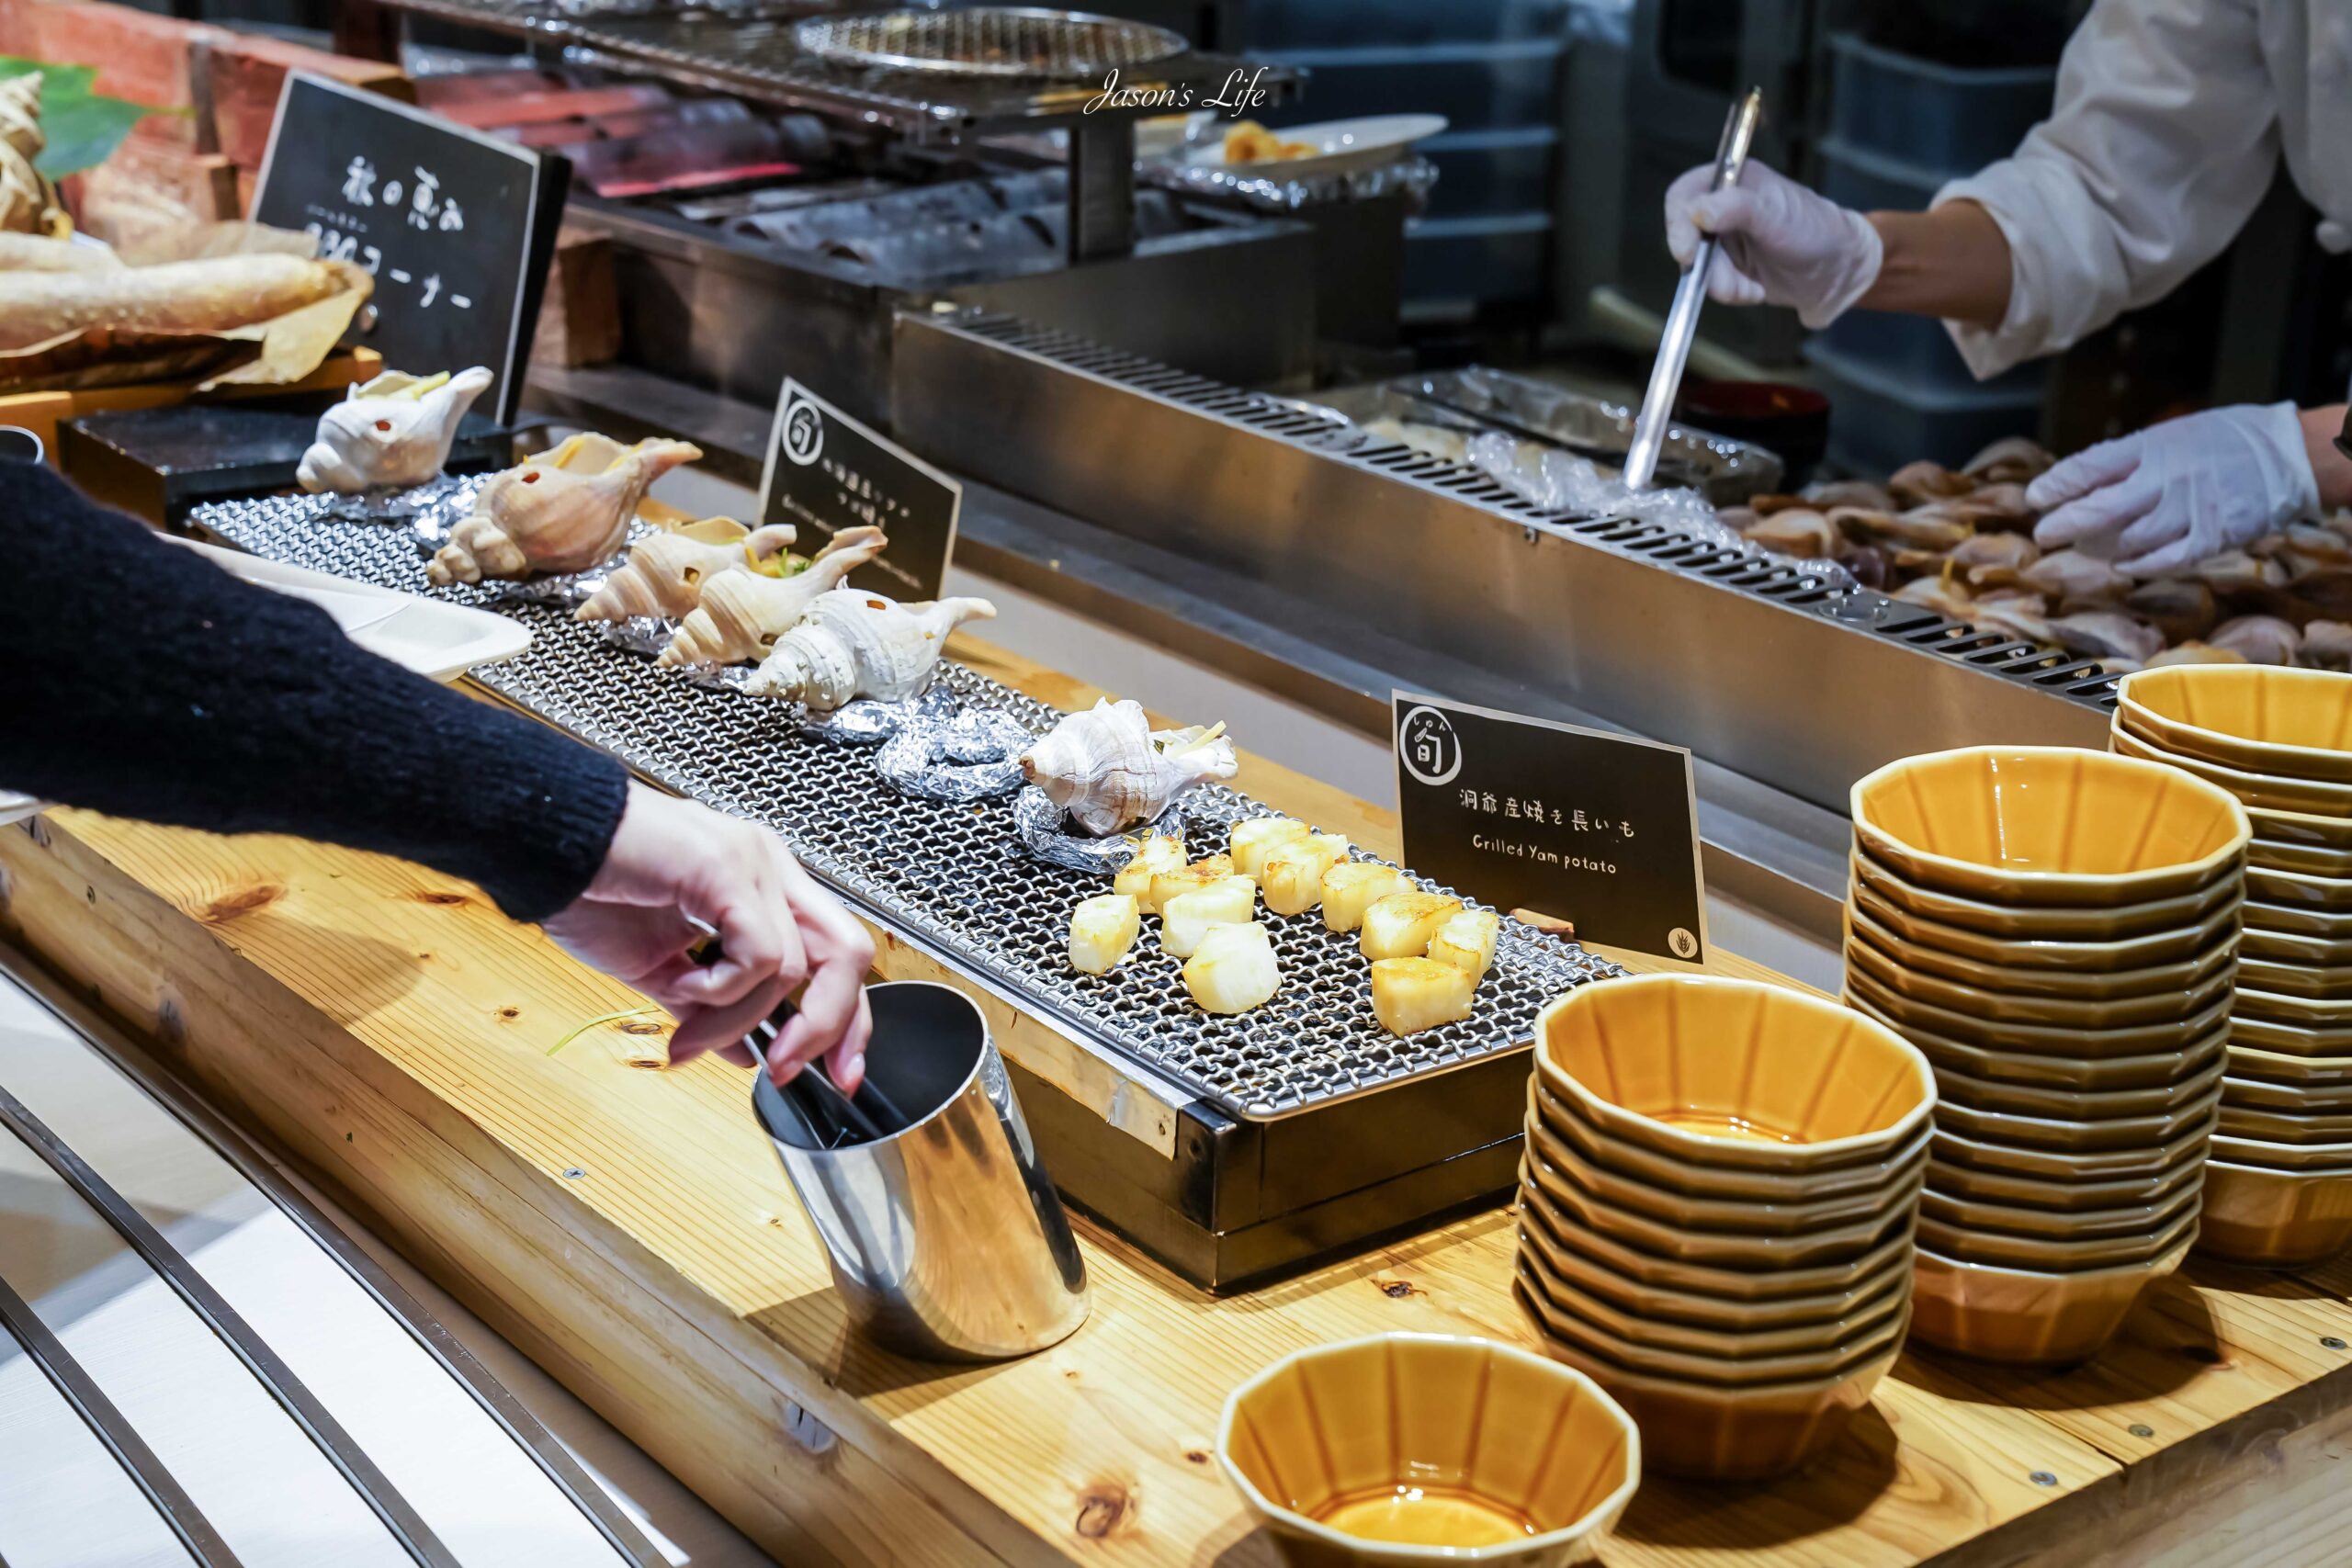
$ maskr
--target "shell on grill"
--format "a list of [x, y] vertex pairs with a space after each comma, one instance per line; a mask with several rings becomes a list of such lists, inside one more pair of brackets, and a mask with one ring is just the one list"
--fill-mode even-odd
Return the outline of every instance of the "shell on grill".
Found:
[[697, 608], [710, 581], [724, 574], [741, 572], [768, 576], [797, 536], [790, 525], [768, 525], [750, 531], [729, 519], [713, 518], [683, 529], [656, 534], [631, 548], [628, 561], [607, 577], [605, 586], [580, 606], [575, 617], [583, 621], [618, 621], [636, 616], [681, 617]]
[[731, 571], [705, 581], [698, 604], [686, 616], [656, 661], [664, 666], [728, 664], [764, 658], [820, 597], [835, 590], [853, 570], [879, 555], [888, 542], [880, 529], [866, 527], [842, 531], [804, 573], [780, 580], [752, 571]]
[[583, 464], [603, 451], [576, 437], [551, 452], [492, 477], [480, 487], [473, 513], [458, 523], [426, 569], [436, 585], [582, 571], [609, 560], [626, 540], [628, 525], [650, 483], [665, 472], [703, 454], [690, 443], [657, 439], [617, 449], [605, 466], [591, 472]]
[[743, 689], [752, 694], [802, 703], [813, 712], [829, 712], [859, 698], [893, 702], [919, 694], [929, 686], [947, 637], [966, 620], [993, 618], [996, 608], [984, 599], [963, 597], [903, 605], [880, 594], [859, 589], [835, 589], [816, 597], [797, 625], [783, 634]]
[[1157, 818], [1177, 797], [1202, 782], [1232, 778], [1238, 765], [1233, 748], [1223, 736], [1224, 726], [1152, 732], [1143, 708], [1135, 702], [1100, 700], [1092, 709], [1068, 715], [1020, 759], [1023, 775], [1087, 833], [1102, 838]]
[[495, 378], [487, 367], [476, 367], [424, 378], [389, 370], [356, 387], [321, 414], [313, 442], [299, 462], [297, 479], [304, 491], [357, 493], [375, 487], [409, 487], [423, 484], [440, 473], [465, 412]]

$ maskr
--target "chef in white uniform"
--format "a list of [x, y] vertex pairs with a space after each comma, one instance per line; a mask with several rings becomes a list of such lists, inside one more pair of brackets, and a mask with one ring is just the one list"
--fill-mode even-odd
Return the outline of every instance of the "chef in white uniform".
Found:
[[[2352, 248], [2352, 0], [2098, 0], [2063, 54], [2053, 111], [2008, 158], [1940, 190], [1928, 213], [1852, 212], [1751, 160], [1737, 187], [1711, 194], [1712, 166], [1690, 170], [1670, 187], [1666, 205], [1669, 248], [1687, 265], [1702, 231], [1723, 238], [1708, 292], [1718, 301], [1788, 305], [1816, 330], [1852, 307], [1939, 316], [1978, 378], [2070, 345], [2126, 310], [2161, 298], [2227, 247], [2266, 192], [2282, 149], [2294, 184], [2324, 217], [2317, 237], [2332, 252]], [[2352, 505], [2352, 463], [2334, 447], [2345, 407], [2300, 411], [2286, 403], [2208, 410], [2084, 450], [2036, 479], [2028, 499], [2046, 513], [2035, 537], [2047, 549], [2071, 544], [2107, 557], [2135, 576], [2159, 577], [2326, 507]]]

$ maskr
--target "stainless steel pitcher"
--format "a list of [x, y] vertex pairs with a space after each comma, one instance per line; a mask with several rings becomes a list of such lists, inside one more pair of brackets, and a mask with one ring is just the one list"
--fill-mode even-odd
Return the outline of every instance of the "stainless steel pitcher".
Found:
[[753, 1108], [827, 1249], [834, 1281], [857, 1327], [888, 1348], [925, 1359], [992, 1360], [1030, 1353], [1062, 1340], [1083, 1323], [1089, 1304], [1084, 1265], [1063, 1208], [1041, 1164], [983, 1016], [968, 997], [950, 987], [926, 982], [892, 982], [868, 987], [874, 1026], [867, 1077], [908, 1124], [878, 1139], [829, 1147], [795, 1106], [763, 1073], [754, 1084]]

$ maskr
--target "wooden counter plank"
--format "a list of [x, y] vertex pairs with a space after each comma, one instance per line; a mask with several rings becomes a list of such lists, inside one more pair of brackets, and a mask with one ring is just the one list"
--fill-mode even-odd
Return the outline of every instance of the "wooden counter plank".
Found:
[[[1218, 1403], [1239, 1373], [1299, 1346], [1389, 1328], [1456, 1328], [1533, 1343], [1507, 1293], [1512, 1247], [1508, 1216], [1487, 1213], [1239, 1299], [1213, 1303], [1090, 1228], [1095, 1316], [1065, 1346], [1004, 1367], [922, 1368], [848, 1342], [816, 1243], [746, 1111], [744, 1074], [710, 1059], [660, 1072], [662, 1023], [626, 988], [584, 970], [447, 878], [381, 858], [275, 839], [226, 840], [59, 811], [36, 834], [0, 831], [7, 927], [246, 1123], [258, 1129], [784, 1561], [1271, 1565], [1207, 1454]], [[2087, 1548], [2081, 1531], [2118, 1516], [2152, 1458], [2181, 1454], [2181, 1473], [2228, 1474], [2251, 1453], [2245, 1434], [2290, 1410], [2307, 1422], [2340, 1386], [2300, 1343], [2330, 1323], [2352, 1336], [2352, 1312], [2320, 1284], [2233, 1276], [2169, 1287], [2113, 1364], [2044, 1382], [1909, 1355], [1841, 1446], [1804, 1476], [1765, 1489], [1645, 1484], [1611, 1559], [1623, 1565], [1991, 1562]], [[1251, 758], [1241, 783], [1270, 804], [1393, 853], [1388, 814]], [[964, 655], [1025, 690], [1067, 705], [1091, 698], [1083, 685], [970, 648]], [[838, 1446], [813, 1456], [782, 1435], [796, 1404], [840, 1434]], [[2215, 1325], [2216, 1365], [2177, 1353], [2199, 1313]], [[2113, 1430], [2125, 1413], [2145, 1415], [2154, 1436], [2136, 1450]], [[2312, 1497], [2298, 1529], [2320, 1529], [2326, 1498]]]

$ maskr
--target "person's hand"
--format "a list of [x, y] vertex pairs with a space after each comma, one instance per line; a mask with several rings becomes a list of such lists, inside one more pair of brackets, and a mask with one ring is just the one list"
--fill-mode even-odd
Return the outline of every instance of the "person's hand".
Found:
[[1736, 306], [1766, 303], [1793, 307], [1807, 329], [1824, 328], [1867, 293], [1879, 276], [1883, 252], [1878, 231], [1860, 214], [1839, 206], [1751, 159], [1735, 186], [1713, 192], [1713, 164], [1690, 169], [1670, 186], [1664, 204], [1668, 248], [1680, 267], [1692, 265], [1702, 232], [1721, 241], [1707, 284], [1710, 298]]
[[2046, 513], [2035, 529], [2034, 540], [2045, 552], [2071, 547], [2113, 562], [2126, 575], [2148, 580], [2178, 571], [2208, 557], [2247, 545], [2297, 517], [2317, 514], [2319, 493], [2298, 412], [2291, 404], [2243, 405], [2197, 412], [2086, 448], [2035, 478], [2026, 492], [2029, 505]]
[[[743, 1066], [752, 1062], [743, 1037], [806, 981], [797, 1010], [767, 1053], [770, 1074], [781, 1086], [818, 1055], [829, 1055], [832, 1081], [854, 1092], [862, 1077], [872, 1022], [863, 986], [875, 954], [865, 929], [812, 880], [773, 833], [763, 828], [631, 783], [623, 817], [602, 867], [581, 897], [544, 923], [548, 933], [571, 954], [624, 981], [668, 1009], [678, 1021], [669, 1045], [673, 1065], [714, 1047]], [[716, 931], [721, 955], [707, 967], [690, 951]]]

